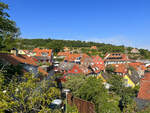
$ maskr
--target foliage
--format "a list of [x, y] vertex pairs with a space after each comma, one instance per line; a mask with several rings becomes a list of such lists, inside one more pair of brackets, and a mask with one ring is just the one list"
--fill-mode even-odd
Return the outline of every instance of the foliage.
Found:
[[107, 82], [110, 84], [111, 84], [111, 86], [109, 90], [114, 92], [118, 95], [121, 95], [122, 93], [122, 91], [124, 88], [125, 87], [123, 83], [123, 78], [117, 75], [112, 75], [111, 79]]
[[131, 66], [128, 66], [128, 70], [133, 71], [135, 71], [135, 68]]
[[120, 99], [121, 104], [121, 106], [120, 104], [121, 109], [126, 109], [130, 107], [127, 107], [133, 103], [133, 99], [135, 98], [138, 91], [137, 92], [138, 88], [134, 88], [136, 89], [129, 87], [125, 87], [124, 83], [123, 78], [117, 75], [113, 75], [112, 77], [108, 82], [110, 85], [111, 83], [111, 86], [109, 90], [112, 92], [113, 92], [117, 95], [120, 96], [121, 100]]
[[67, 112], [70, 113], [79, 113], [77, 107], [75, 105], [71, 106], [68, 104], [67, 105]]
[[22, 66], [20, 65], [15, 66], [8, 64], [3, 65], [0, 61], [0, 71], [2, 75], [0, 75], [4, 77], [4, 81], [3, 86], [9, 84], [9, 83], [12, 78], [17, 77], [17, 76], [22, 74]]
[[73, 76], [69, 76], [67, 79], [67, 83], [66, 81], [63, 85], [63, 87], [68, 88], [70, 89], [73, 95], [77, 96], [79, 94], [77, 92], [80, 87], [85, 83], [85, 75], [77, 75]]
[[140, 50], [140, 55], [144, 56], [143, 57], [143, 59], [149, 59], [150, 58], [149, 55], [150, 57], [150, 52], [149, 51], [144, 49], [140, 49], [139, 52]]
[[54, 77], [56, 77], [54, 79], [58, 78], [63, 77], [63, 74], [59, 73], [55, 73]]
[[67, 81], [65, 84], [67, 84], [67, 88], [70, 88], [73, 92], [74, 95], [84, 100], [90, 101], [94, 103], [96, 107], [96, 112], [98, 113], [102, 112], [103, 113], [110, 113], [108, 112], [114, 113], [118, 112], [119, 113], [120, 111], [119, 106], [118, 108], [119, 103], [118, 98], [111, 98], [113, 97], [109, 95], [107, 90], [105, 89], [104, 85], [103, 85], [101, 80], [96, 78], [97, 77], [88, 77], [84, 78], [83, 76], [75, 76], [73, 77], [72, 77], [68, 80]]
[[[33, 75], [26, 73], [23, 77], [22, 76], [20, 81], [17, 81], [17, 78], [13, 78], [9, 84], [8, 87], [5, 87], [0, 90], [0, 107], [2, 111], [17, 112], [27, 112], [25, 113], [32, 112], [39, 112], [42, 110], [50, 110], [48, 107], [52, 100], [58, 98], [60, 95], [60, 93], [58, 89], [54, 87], [56, 83], [52, 83], [52, 80], [50, 85], [50, 83], [48, 80], [44, 80], [40, 82], [38, 78], [34, 78]], [[2, 78], [1, 81], [2, 82], [3, 82]]]
[[10, 20], [9, 16], [10, 17], [8, 13], [5, 11], [9, 9], [8, 5], [2, 2], [0, 2], [0, 49], [6, 46], [7, 45], [8, 47], [8, 43], [12, 42], [14, 37], [17, 37], [19, 32], [19, 30], [16, 26], [15, 22], [11, 20]]
[[115, 67], [111, 65], [107, 65], [106, 67], [106, 71], [110, 73], [115, 71]]

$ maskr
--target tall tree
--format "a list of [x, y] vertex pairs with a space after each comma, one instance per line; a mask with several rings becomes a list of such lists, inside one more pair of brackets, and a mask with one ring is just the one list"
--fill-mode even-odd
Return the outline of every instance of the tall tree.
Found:
[[8, 15], [7, 10], [9, 10], [8, 4], [6, 4], [2, 2], [0, 2], [0, 50], [3, 46], [4, 47], [6, 46], [3, 44], [7, 38], [8, 36], [10, 39], [10, 36], [12, 40], [13, 38], [18, 36], [19, 34], [19, 30], [16, 26], [16, 23], [12, 20], [10, 18], [9, 13]]

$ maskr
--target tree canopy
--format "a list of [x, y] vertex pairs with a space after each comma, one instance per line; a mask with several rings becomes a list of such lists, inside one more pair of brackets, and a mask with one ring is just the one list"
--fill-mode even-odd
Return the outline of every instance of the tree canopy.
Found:
[[10, 16], [7, 12], [8, 9], [9, 11], [9, 9], [8, 5], [2, 2], [0, 2], [0, 48], [7, 46], [5, 44], [6, 42], [11, 40], [12, 42], [13, 40], [13, 38], [17, 37], [19, 34], [19, 30], [16, 26], [16, 24], [12, 19], [11, 21]]

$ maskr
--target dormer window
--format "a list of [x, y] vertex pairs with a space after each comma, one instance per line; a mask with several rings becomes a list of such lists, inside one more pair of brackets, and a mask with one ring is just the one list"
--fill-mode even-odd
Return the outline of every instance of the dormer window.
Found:
[[76, 72], [78, 72], [76, 68], [75, 71]]
[[77, 60], [80, 60], [81, 58], [82, 57], [78, 57]]

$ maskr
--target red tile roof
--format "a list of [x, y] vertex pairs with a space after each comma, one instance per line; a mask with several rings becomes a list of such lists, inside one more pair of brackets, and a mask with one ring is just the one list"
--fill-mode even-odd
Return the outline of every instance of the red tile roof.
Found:
[[136, 71], [138, 71], [140, 67], [141, 70], [146, 70], [146, 68], [144, 64], [145, 63], [137, 62], [131, 62], [133, 63], [129, 63], [128, 62], [129, 66], [133, 67]]
[[71, 73], [76, 74], [74, 73], [78, 74], [82, 73], [82, 71], [79, 67], [79, 65], [75, 64], [74, 65], [71, 70], [68, 71], [68, 73]]
[[115, 72], [120, 73], [127, 73], [128, 72], [127, 68], [127, 64], [113, 64], [111, 65], [115, 67]]
[[56, 55], [61, 56], [66, 56], [70, 55], [70, 52], [60, 52]]
[[81, 62], [82, 60], [83, 59], [87, 57], [89, 56], [86, 54], [68, 54], [70, 55], [66, 56], [64, 60], [70, 61], [74, 61], [79, 57], [81, 57]]
[[97, 47], [95, 46], [91, 46], [91, 49], [97, 49]]
[[138, 94], [138, 98], [148, 100], [150, 100], [150, 73], [146, 73], [143, 79], [141, 79], [140, 84], [140, 89]]
[[[100, 56], [97, 55], [97, 56], [92, 56], [92, 59], [93, 61], [92, 61], [95, 64], [92, 66], [93, 68], [95, 67], [96, 68], [97, 67], [100, 72], [100, 71], [105, 69], [105, 65], [104, 65], [104, 62], [103, 59]], [[94, 66], [94, 67], [93, 66]]]
[[108, 53], [106, 54], [104, 59], [108, 61], [115, 61], [113, 60], [120, 61], [125, 61], [129, 60], [127, 55], [126, 54], [118, 53]]
[[36, 53], [36, 56], [42, 56], [42, 53], [48, 53], [48, 56], [51, 56], [52, 54], [52, 49], [42, 49], [36, 48], [32, 51]]
[[[10, 63], [11, 64], [16, 66], [17, 65], [21, 63], [27, 64], [35, 66], [38, 66], [34, 59], [31, 57], [29, 57], [25, 55], [20, 55], [20, 54], [16, 56], [12, 54], [4, 53], [0, 53], [0, 59], [1, 59], [5, 61]], [[48, 75], [48, 73], [44, 70], [42, 68], [38, 68], [39, 72], [43, 73], [44, 75]], [[26, 71], [24, 70], [23, 70], [24, 72]]]
[[14, 65], [18, 65], [20, 63], [24, 63], [32, 65], [37, 66], [36, 62], [31, 58], [33, 57], [29, 57], [25, 55], [20, 55], [20, 54], [16, 56], [12, 54], [2, 53], [0, 53], [0, 59], [3, 59], [8, 62]]

